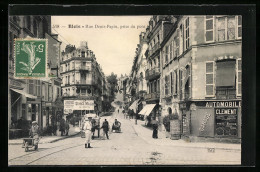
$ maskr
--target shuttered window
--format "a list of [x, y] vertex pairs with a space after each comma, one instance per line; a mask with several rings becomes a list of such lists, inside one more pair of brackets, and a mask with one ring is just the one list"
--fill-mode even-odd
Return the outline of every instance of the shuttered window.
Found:
[[190, 45], [189, 30], [189, 16], [185, 21], [185, 49], [187, 49]]
[[28, 80], [29, 90], [29, 94], [35, 95], [34, 94], [34, 80]]
[[237, 86], [236, 90], [237, 92], [237, 96], [241, 96], [242, 94], [242, 63], [241, 59], [238, 59], [237, 62]]
[[213, 41], [214, 39], [214, 20], [213, 16], [209, 16], [207, 15], [205, 19], [205, 26], [206, 24], [205, 28], [206, 26], [205, 30], [205, 34], [206, 42]]
[[169, 78], [168, 77], [170, 76], [165, 76], [165, 95], [168, 95], [169, 93]]
[[173, 80], [172, 84], [173, 90], [173, 95], [177, 95], [177, 71], [176, 69], [173, 73]]
[[36, 95], [39, 96], [41, 96], [41, 91], [40, 80], [37, 80], [36, 83], [36, 87], [37, 91]]
[[237, 16], [237, 21], [238, 25], [237, 32], [237, 37], [240, 38], [242, 37], [242, 16], [240, 15], [241, 16]]
[[183, 71], [181, 70], [179, 70], [179, 82], [180, 86], [179, 87], [180, 99], [183, 99]]
[[214, 86], [215, 88], [214, 81], [214, 63], [213, 61], [209, 61], [207, 62], [206, 63], [206, 97], [214, 97]]
[[171, 90], [170, 93], [173, 94], [173, 89], [174, 83], [173, 72], [171, 72], [170, 75], [170, 86]]

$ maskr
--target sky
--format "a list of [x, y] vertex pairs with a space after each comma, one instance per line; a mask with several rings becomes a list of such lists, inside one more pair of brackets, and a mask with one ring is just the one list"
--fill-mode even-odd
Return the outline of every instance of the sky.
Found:
[[[139, 34], [145, 31], [151, 16], [52, 16], [51, 21], [52, 29], [52, 33], [59, 34], [59, 38], [62, 42], [62, 46], [61, 50], [64, 50], [67, 44], [71, 44], [77, 47], [80, 45], [80, 41], [87, 41], [89, 49], [91, 49], [94, 53], [98, 62], [101, 66], [105, 75], [109, 75], [113, 72], [119, 76], [122, 74], [126, 74], [129, 75], [133, 62], [135, 54], [135, 51], [139, 42]], [[80, 25], [81, 28], [69, 28], [69, 25]]]

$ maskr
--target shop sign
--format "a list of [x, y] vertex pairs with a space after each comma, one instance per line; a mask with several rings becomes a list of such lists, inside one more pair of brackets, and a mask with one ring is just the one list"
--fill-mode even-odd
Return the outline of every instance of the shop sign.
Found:
[[64, 110], [94, 110], [94, 100], [64, 100]]
[[212, 102], [206, 102], [206, 105], [204, 106], [209, 107], [241, 107], [241, 101], [214, 101]]
[[237, 115], [237, 108], [215, 108], [215, 114], [218, 115]]

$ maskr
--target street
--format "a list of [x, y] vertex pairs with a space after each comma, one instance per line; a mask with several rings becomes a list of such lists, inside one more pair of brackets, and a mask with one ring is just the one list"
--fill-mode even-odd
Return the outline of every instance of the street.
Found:
[[[134, 128], [135, 124], [134, 120], [124, 119], [123, 114], [116, 111], [111, 117], [103, 117], [102, 121], [107, 118], [111, 127], [115, 117], [122, 123], [121, 133], [110, 133], [110, 138], [103, 140], [100, 138], [96, 138], [90, 143], [93, 148], [87, 149], [84, 146], [85, 139], [80, 137], [80, 135], [75, 136], [53, 143], [39, 144], [39, 148], [38, 151], [33, 151], [25, 152], [21, 145], [9, 145], [9, 165], [157, 165], [170, 165], [193, 164], [240, 164], [241, 158], [241, 150], [223, 149], [217, 149], [213, 152], [209, 152], [207, 148], [188, 146], [170, 146], [172, 145], [159, 146], [153, 142], [140, 136]], [[174, 140], [170, 140], [171, 142], [175, 142]]]

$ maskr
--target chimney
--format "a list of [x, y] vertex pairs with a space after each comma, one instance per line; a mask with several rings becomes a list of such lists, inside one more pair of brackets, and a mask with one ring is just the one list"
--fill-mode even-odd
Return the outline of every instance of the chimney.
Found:
[[81, 47], [88, 47], [87, 42], [88, 41], [81, 41], [80, 44]]

